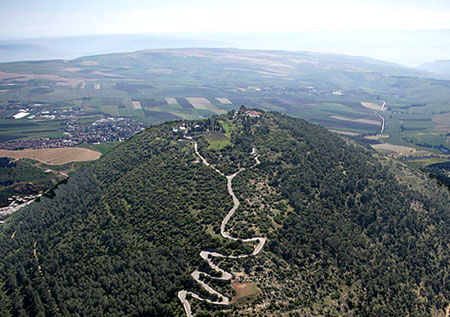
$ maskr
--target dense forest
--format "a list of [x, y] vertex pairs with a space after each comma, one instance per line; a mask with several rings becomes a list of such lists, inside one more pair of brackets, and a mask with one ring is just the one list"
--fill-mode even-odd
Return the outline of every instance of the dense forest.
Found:
[[[230, 241], [219, 235], [221, 221], [232, 205], [225, 178], [203, 164], [194, 153], [193, 145], [176, 128], [183, 124], [199, 145], [199, 150], [212, 165], [227, 174], [246, 168], [233, 182], [233, 189], [242, 203], [228, 225], [230, 234], [244, 239], [257, 235], [267, 236], [267, 242], [259, 256], [238, 259], [216, 259], [217, 264], [233, 272], [234, 281], [258, 287], [253, 295], [219, 307], [200, 301], [191, 300], [193, 312], [198, 316], [221, 315], [303, 315], [428, 316], [443, 315], [450, 302], [450, 195], [447, 189], [425, 175], [409, 169], [393, 159], [384, 158], [354, 141], [336, 135], [302, 120], [271, 112], [251, 117], [242, 112], [233, 112], [203, 121], [171, 122], [147, 129], [111, 151], [97, 161], [80, 169], [50, 195], [10, 216], [1, 226], [0, 247], [0, 316], [118, 316], [183, 316], [185, 312], [176, 294], [183, 288], [211, 298], [189, 275], [195, 268], [212, 271], [199, 256], [201, 249], [230, 254], [246, 253], [253, 248], [238, 241]], [[207, 281], [226, 294], [235, 295], [229, 282]], [[251, 169], [253, 147], [258, 151], [261, 164]]]
[[442, 163], [437, 163], [429, 165], [425, 168], [424, 167], [424, 171], [430, 173], [430, 176], [437, 179], [439, 183], [440, 183], [446, 186], [450, 189], [450, 162], [446, 162]]

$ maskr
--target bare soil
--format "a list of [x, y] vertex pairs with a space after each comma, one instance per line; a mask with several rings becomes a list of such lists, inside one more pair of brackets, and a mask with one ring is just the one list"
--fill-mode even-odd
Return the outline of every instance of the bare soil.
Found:
[[95, 160], [101, 156], [101, 152], [94, 151], [89, 149], [73, 147], [59, 148], [35, 149], [30, 149], [14, 151], [6, 150], [0, 150], [0, 157], [9, 157], [17, 159], [26, 158], [32, 159], [51, 165], [60, 165], [65, 164], [71, 162], [79, 162]]
[[235, 283], [237, 282], [233, 283], [232, 282], [232, 286], [236, 292], [236, 293], [235, 297], [231, 300], [231, 303], [233, 303], [247, 299], [251, 297], [257, 296], [260, 292], [260, 291], [256, 284], [254, 283]]

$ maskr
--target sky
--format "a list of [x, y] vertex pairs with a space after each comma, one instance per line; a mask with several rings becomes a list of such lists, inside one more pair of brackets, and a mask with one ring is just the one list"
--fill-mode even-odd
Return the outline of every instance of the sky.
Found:
[[267, 1], [263, 0], [223, 0], [219, 1], [209, 0], [80, 0], [0, 0], [0, 38], [6, 39], [63, 36], [99, 34], [153, 33], [176, 32], [274, 32], [333, 31], [394, 30], [417, 30], [450, 29], [450, 1], [446, 0], [358, 0], [316, 0], [312, 1], [294, 0]]

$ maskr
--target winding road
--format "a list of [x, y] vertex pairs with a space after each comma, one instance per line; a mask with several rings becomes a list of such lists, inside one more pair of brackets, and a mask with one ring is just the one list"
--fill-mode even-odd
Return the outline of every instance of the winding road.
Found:
[[[212, 279], [221, 280], [232, 280], [232, 274], [220, 268], [212, 262], [212, 258], [227, 258], [234, 259], [257, 255], [262, 249], [267, 239], [263, 237], [258, 237], [246, 239], [239, 239], [231, 236], [226, 230], [226, 226], [230, 219], [238, 208], [240, 204], [232, 189], [232, 181], [237, 175], [245, 170], [245, 168], [243, 168], [231, 175], [226, 175], [210, 164], [206, 160], [199, 152], [197, 142], [190, 137], [185, 137], [193, 142], [196, 155], [200, 158], [204, 165], [210, 167], [219, 174], [227, 179], [227, 190], [233, 201], [233, 206], [222, 221], [220, 232], [222, 237], [233, 240], [240, 240], [246, 243], [249, 242], [259, 242], [251, 254], [235, 256], [226, 256], [216, 252], [202, 251], [200, 253], [200, 257], [206, 261], [213, 270], [221, 274], [221, 277], [214, 277], [204, 272], [196, 270], [190, 274], [195, 281], [201, 285], [209, 293], [218, 297], [218, 301], [212, 301], [208, 299], [205, 299], [194, 293], [186, 290], [182, 290], [178, 292], [178, 297], [182, 303], [187, 317], [192, 317], [191, 307], [186, 295], [189, 295], [198, 300], [217, 305], [227, 305], [230, 303], [230, 299], [212, 288], [200, 279], [202, 275], [207, 276]], [[250, 168], [257, 166], [260, 162], [255, 148], [253, 148], [252, 153], [256, 163]]]

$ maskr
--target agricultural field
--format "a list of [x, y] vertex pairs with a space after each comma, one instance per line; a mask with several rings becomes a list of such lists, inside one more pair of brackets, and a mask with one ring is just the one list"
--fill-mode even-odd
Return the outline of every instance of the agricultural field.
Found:
[[220, 102], [222, 104], [232, 104], [232, 102], [227, 98], [216, 98], [216, 100]]
[[59, 128], [54, 126], [60, 124], [57, 122], [49, 122], [45, 121], [41, 122], [35, 122], [28, 120], [9, 120], [5, 119], [0, 121], [0, 141], [3, 141], [15, 139], [28, 139], [37, 138], [60, 137], [64, 135]]
[[434, 116], [433, 117], [433, 122], [437, 125], [435, 129], [444, 133], [450, 133], [450, 112], [444, 112], [446, 113], [441, 113]]
[[[382, 144], [378, 144], [372, 145], [373, 148], [383, 153], [388, 154], [409, 155], [416, 153], [417, 151], [412, 147], [403, 146], [399, 145], [395, 145], [387, 143], [380, 143]], [[425, 154], [430, 154], [428, 153], [422, 153]]]
[[227, 111], [216, 108], [208, 99], [201, 97], [200, 98], [194, 97], [187, 97], [188, 102], [196, 109], [201, 109], [208, 110], [216, 114], [222, 114], [227, 113], [225, 112]]
[[18, 151], [0, 150], [0, 157], [7, 157], [11, 158], [18, 159], [26, 158], [38, 161], [50, 165], [60, 165], [72, 162], [81, 162], [90, 161], [98, 159], [101, 155], [101, 153], [90, 149], [74, 147], [68, 148], [57, 148], [35, 149], [18, 150]]
[[[166, 121], [184, 119], [196, 119], [224, 113], [244, 105], [248, 107], [280, 112], [299, 117], [345, 135], [356, 137], [365, 142], [390, 144], [409, 147], [436, 154], [450, 152], [450, 101], [450, 89], [447, 81], [430, 78], [429, 73], [369, 59], [339, 55], [298, 52], [272, 52], [229, 49], [175, 49], [171, 50], [149, 50], [131, 53], [92, 56], [66, 61], [0, 63], [0, 140], [17, 140], [33, 138], [63, 138], [67, 124], [86, 126], [105, 118], [127, 118], [145, 127]], [[385, 119], [385, 134], [389, 138], [378, 138], [382, 121], [381, 116]], [[21, 117], [20, 110], [29, 114]], [[15, 114], [21, 119], [14, 119]]]

